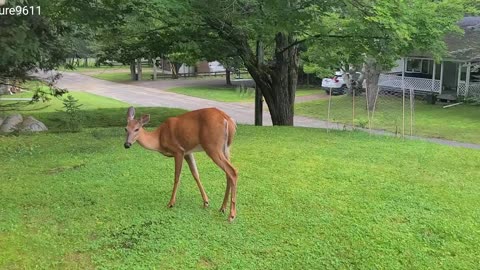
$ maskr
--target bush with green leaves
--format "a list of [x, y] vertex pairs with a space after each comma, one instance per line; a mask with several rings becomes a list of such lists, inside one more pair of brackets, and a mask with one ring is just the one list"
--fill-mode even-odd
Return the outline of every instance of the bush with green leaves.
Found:
[[82, 120], [83, 116], [82, 112], [80, 108], [83, 104], [80, 104], [78, 99], [75, 99], [72, 95], [68, 95], [64, 100], [63, 98], [63, 110], [65, 113], [65, 118], [63, 121], [66, 128], [66, 130], [73, 132], [77, 132], [81, 131], [82, 127]]

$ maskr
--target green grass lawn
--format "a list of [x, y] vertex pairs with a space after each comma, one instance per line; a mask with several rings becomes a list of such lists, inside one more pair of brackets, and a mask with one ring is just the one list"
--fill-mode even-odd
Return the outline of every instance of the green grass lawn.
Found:
[[[255, 90], [251, 88], [245, 90], [237, 87], [204, 87], [201, 86], [197, 87], [181, 87], [170, 89], [169, 91], [185, 95], [197, 97], [212, 100], [226, 102], [242, 102], [253, 101], [255, 93]], [[296, 93], [296, 97], [316, 94], [322, 93], [320, 89], [312, 88], [299, 88]]]
[[[66, 117], [63, 107], [62, 99], [69, 94], [78, 99], [81, 105], [82, 126], [87, 127], [101, 127], [120, 126], [125, 124], [125, 114], [126, 108], [131, 105], [124, 102], [84, 92], [78, 92], [72, 91], [61, 98], [53, 98], [47, 102], [38, 102], [31, 104], [25, 101], [0, 101], [0, 117], [4, 117], [14, 113], [19, 113], [25, 116], [33, 116], [46, 124], [49, 129], [55, 131], [62, 131], [64, 123], [63, 121]], [[177, 109], [151, 108], [144, 108], [145, 113], [151, 113], [153, 118], [157, 118], [157, 122], [166, 116], [174, 116], [184, 111]]]
[[[203, 209], [200, 193], [186, 167], [183, 172], [176, 206], [171, 209], [166, 208], [173, 182], [173, 160], [142, 149], [137, 145], [128, 151], [123, 148], [126, 104], [78, 92], [75, 96], [83, 101], [87, 115], [93, 116], [84, 120], [85, 129], [78, 133], [53, 132], [18, 136], [0, 136], [1, 170], [0, 195], [0, 269], [72, 269], [115, 268], [202, 269], [474, 269], [479, 265], [480, 221], [480, 152], [416, 141], [407, 141], [355, 132], [327, 132], [318, 129], [240, 126], [232, 148], [233, 164], [239, 169], [238, 216], [233, 225], [226, 222], [227, 216], [218, 213], [225, 187], [225, 176], [202, 152], [196, 155], [202, 181], [210, 198], [211, 208]], [[168, 117], [182, 111], [160, 108], [137, 108], [137, 114], [152, 113], [150, 129]], [[37, 110], [38, 117], [50, 124], [59, 116], [53, 106]]]
[[[440, 105], [430, 105], [420, 100], [415, 100], [413, 130], [414, 135], [441, 138], [466, 142], [480, 143], [480, 106], [476, 106], [462, 105], [445, 109]], [[390, 97], [379, 100], [376, 111], [373, 118], [373, 128], [401, 132], [402, 126], [402, 103], [401, 98]], [[332, 97], [331, 112], [330, 119], [336, 122], [352, 124], [352, 97], [346, 96]], [[328, 100], [318, 100], [310, 102], [302, 103], [296, 105], [295, 110], [297, 114], [325, 120], [327, 119]], [[365, 102], [365, 97], [356, 97], [356, 117], [355, 122], [357, 126], [366, 126], [368, 122], [367, 112]], [[408, 104], [406, 106], [406, 123], [407, 133], [409, 133], [410, 121], [410, 116]]]

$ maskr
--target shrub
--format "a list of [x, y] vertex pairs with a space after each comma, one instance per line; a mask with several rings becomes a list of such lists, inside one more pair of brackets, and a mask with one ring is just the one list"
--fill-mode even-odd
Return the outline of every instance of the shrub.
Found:
[[65, 114], [64, 125], [65, 123], [66, 130], [73, 132], [77, 132], [81, 131], [82, 127], [83, 114], [80, 108], [83, 104], [79, 104], [79, 100], [74, 98], [72, 95], [68, 95], [64, 100], [63, 98], [63, 107]]

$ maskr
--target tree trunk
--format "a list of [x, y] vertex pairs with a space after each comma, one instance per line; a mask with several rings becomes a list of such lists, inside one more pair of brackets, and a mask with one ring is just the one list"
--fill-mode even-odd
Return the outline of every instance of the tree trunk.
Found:
[[157, 71], [156, 58], [153, 58], [153, 66], [152, 64], [153, 72], [153, 78], [151, 79], [156, 80], [157, 80]]
[[172, 79], [178, 79], [179, 77], [179, 69], [181, 68], [182, 64], [180, 63], [174, 62], [170, 62], [170, 66], [172, 75]]
[[138, 58], [137, 61], [137, 72], [138, 76], [137, 80], [140, 81], [142, 80], [142, 67], [141, 58]]
[[[292, 126], [294, 123], [294, 107], [295, 97], [298, 75], [298, 46], [290, 46], [294, 41], [293, 37], [286, 33], [281, 32], [276, 34], [275, 39], [275, 49], [274, 60], [267, 66], [266, 64], [257, 67], [256, 57], [246, 49], [241, 52], [244, 59], [245, 65], [263, 94], [271, 115], [273, 125], [287, 125]], [[244, 44], [243, 48], [248, 48], [248, 45]]]
[[226, 85], [231, 86], [232, 86], [231, 77], [231, 73], [230, 68], [226, 68]]
[[131, 80], [134, 81], [136, 80], [136, 73], [135, 64], [135, 60], [133, 60], [132, 62], [131, 60], [130, 67]]
[[365, 74], [367, 93], [368, 110], [373, 111], [375, 104], [375, 98], [376, 100], [378, 89], [379, 91], [378, 85], [379, 77], [382, 70], [381, 64], [377, 62], [375, 58], [371, 57], [367, 57], [365, 64]]

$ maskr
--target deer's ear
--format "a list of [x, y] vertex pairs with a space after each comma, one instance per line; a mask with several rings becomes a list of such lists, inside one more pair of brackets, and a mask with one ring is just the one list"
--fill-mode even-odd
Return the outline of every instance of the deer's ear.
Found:
[[127, 120], [133, 120], [135, 116], [135, 111], [134, 107], [129, 107], [127, 113]]
[[146, 125], [150, 120], [150, 116], [149, 114], [145, 114], [144, 116], [143, 114], [140, 120], [140, 121], [142, 125]]

